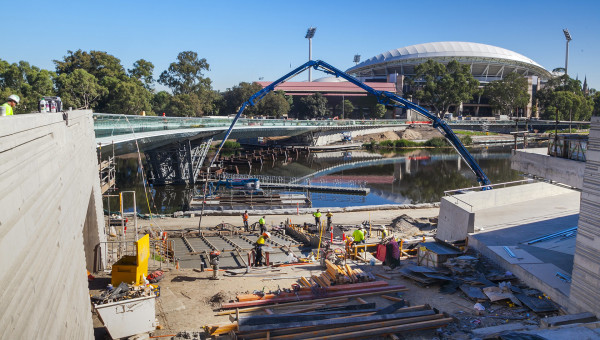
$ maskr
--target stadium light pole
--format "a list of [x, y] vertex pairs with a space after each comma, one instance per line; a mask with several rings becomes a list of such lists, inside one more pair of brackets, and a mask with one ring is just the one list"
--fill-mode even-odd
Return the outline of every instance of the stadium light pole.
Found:
[[[309, 27], [305, 36], [309, 41], [309, 60], [312, 60], [312, 39], [314, 36], [316, 29], [316, 27]], [[309, 68], [309, 77], [308, 81], [311, 82], [312, 80], [312, 68]]]
[[355, 55], [354, 56], [354, 60], [353, 60], [355, 63], [356, 66], [360, 61], [361, 55], [357, 54]]
[[563, 32], [566, 39], [566, 48], [565, 67], [565, 75], [568, 75], [568, 66], [569, 48], [569, 43], [572, 39], [572, 38], [567, 28], [563, 29]]

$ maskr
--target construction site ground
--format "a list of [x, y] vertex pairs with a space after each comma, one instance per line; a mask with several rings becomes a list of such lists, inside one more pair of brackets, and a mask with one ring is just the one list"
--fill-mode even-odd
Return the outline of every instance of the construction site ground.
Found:
[[[165, 277], [159, 282], [161, 295], [157, 300], [157, 316], [160, 326], [151, 336], [164, 338], [184, 332], [189, 335], [195, 332], [202, 332], [205, 325], [216, 325], [230, 322], [229, 316], [221, 316], [215, 315], [221, 304], [236, 300], [237, 294], [251, 294], [257, 291], [274, 292], [280, 289], [289, 289], [301, 276], [308, 277], [321, 274], [324, 270], [317, 261], [309, 264], [280, 267], [263, 267], [252, 269], [246, 275], [241, 272], [232, 276], [223, 270], [219, 272], [220, 280], [211, 280], [213, 271], [202, 271], [198, 268], [187, 269], [163, 268]], [[353, 268], [359, 268], [376, 276], [378, 280], [385, 280], [391, 285], [404, 285], [408, 290], [399, 294], [413, 306], [426, 304], [455, 319], [446, 327], [417, 332], [404, 335], [403, 339], [466, 339], [473, 338], [472, 330], [480, 328], [518, 323], [529, 325], [537, 325], [541, 319], [534, 313], [530, 313], [524, 308], [498, 304], [488, 305], [485, 311], [480, 311], [474, 308], [475, 303], [459, 291], [449, 294], [440, 293], [438, 284], [427, 285], [419, 284], [400, 275], [401, 268], [415, 264], [415, 259], [402, 259], [400, 267], [392, 270], [379, 262], [375, 265], [353, 260], [347, 262]], [[424, 209], [397, 209], [393, 210], [346, 212], [333, 215], [334, 224], [359, 224], [370, 219], [372, 224], [394, 225], [400, 220], [436, 218], [440, 208], [426, 208]], [[155, 231], [157, 223], [164, 230], [182, 230], [198, 227], [199, 217], [193, 218], [165, 218], [139, 221], [139, 229], [143, 232], [151, 228]], [[267, 225], [278, 225], [290, 217], [295, 224], [310, 223], [314, 220], [311, 214], [297, 215], [266, 215]], [[203, 229], [222, 223], [242, 225], [241, 216], [204, 216], [202, 221]], [[110, 273], [100, 273], [90, 284], [90, 294], [96, 294], [110, 283]], [[94, 316], [96, 339], [109, 339], [108, 335], [101, 322]], [[389, 306], [391, 302], [377, 295], [364, 297], [367, 302], [375, 302], [378, 308]], [[250, 216], [250, 223], [255, 222], [260, 216]], [[259, 311], [254, 315], [265, 315]], [[349, 303], [358, 303], [352, 299]], [[281, 312], [275, 309], [275, 313]]]

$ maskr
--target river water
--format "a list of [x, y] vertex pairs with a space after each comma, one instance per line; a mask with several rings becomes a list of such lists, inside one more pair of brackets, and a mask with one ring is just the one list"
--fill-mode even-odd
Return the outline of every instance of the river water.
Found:
[[[251, 169], [240, 168], [241, 172], [257, 175], [293, 177], [313, 184], [339, 186], [363, 186], [370, 188], [370, 193], [366, 196], [313, 193], [308, 194], [313, 207], [340, 207], [385, 204], [410, 204], [438, 202], [446, 190], [478, 186], [475, 176], [465, 162], [461, 160], [454, 149], [448, 149], [425, 149], [385, 152], [372, 152], [363, 150], [314, 153], [288, 161], [265, 162], [261, 168], [256, 166]], [[137, 209], [142, 213], [147, 213], [150, 206], [153, 213], [165, 214], [186, 209], [193, 188], [184, 186], [156, 186], [146, 185], [146, 195], [141, 174], [144, 170], [139, 166], [137, 157], [120, 157], [117, 162], [117, 186], [119, 191], [132, 190], [136, 192]], [[476, 148], [469, 150], [493, 184], [521, 179], [521, 173], [510, 169], [510, 147], [496, 147], [494, 148]], [[124, 198], [124, 207], [128, 212], [133, 208], [132, 195], [126, 194]], [[111, 210], [118, 209], [118, 200], [113, 198], [111, 202]]]

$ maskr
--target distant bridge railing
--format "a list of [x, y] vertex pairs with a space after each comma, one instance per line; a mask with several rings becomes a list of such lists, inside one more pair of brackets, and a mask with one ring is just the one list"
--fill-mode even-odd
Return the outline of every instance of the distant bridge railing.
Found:
[[[221, 127], [225, 129], [231, 125], [233, 118], [225, 117], [173, 117], [151, 116], [124, 115], [100, 113], [94, 113], [94, 124], [96, 137], [102, 137], [134, 133], [167, 130]], [[292, 127], [296, 126], [301, 127], [311, 126], [312, 127], [342, 127], [371, 126], [375, 127], [380, 126], [389, 126], [406, 124], [406, 120], [304, 120], [278, 119], [247, 119], [239, 119], [235, 127], [246, 126], [266, 126], [275, 127], [279, 126]]]

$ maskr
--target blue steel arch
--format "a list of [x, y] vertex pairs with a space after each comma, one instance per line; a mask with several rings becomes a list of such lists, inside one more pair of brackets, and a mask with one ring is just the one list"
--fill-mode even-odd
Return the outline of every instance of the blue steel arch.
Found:
[[236, 123], [247, 106], [253, 106], [266, 95], [275, 89], [275, 87], [309, 68], [313, 68], [335, 76], [344, 78], [355, 85], [376, 96], [378, 102], [387, 106], [411, 109], [432, 120], [434, 125], [451, 144], [475, 174], [479, 183], [484, 186], [491, 184], [491, 182], [478, 164], [449, 126], [441, 119], [424, 108], [405, 99], [393, 93], [385, 91], [378, 91], [367, 85], [350, 75], [321, 60], [311, 60], [298, 67], [251, 96], [250, 99], [242, 104], [237, 114], [234, 118], [221, 143], [209, 165], [211, 167], [217, 158], [222, 147], [231, 133]]

